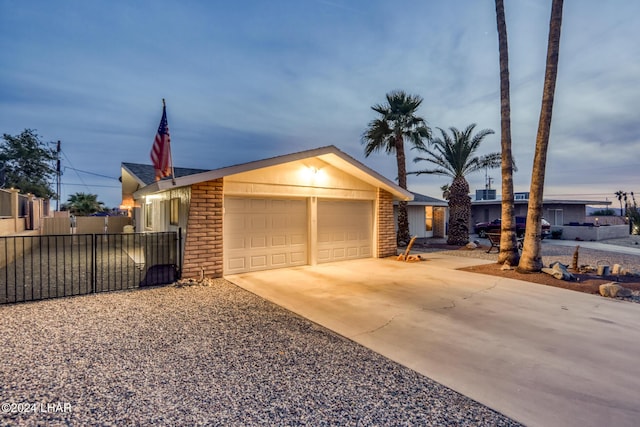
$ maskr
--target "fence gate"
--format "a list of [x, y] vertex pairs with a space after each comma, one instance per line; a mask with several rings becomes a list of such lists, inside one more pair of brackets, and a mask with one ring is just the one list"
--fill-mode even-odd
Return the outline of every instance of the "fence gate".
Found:
[[0, 304], [27, 301], [118, 290], [171, 283], [178, 279], [180, 264], [181, 232], [56, 235], [40, 236], [0, 236]]

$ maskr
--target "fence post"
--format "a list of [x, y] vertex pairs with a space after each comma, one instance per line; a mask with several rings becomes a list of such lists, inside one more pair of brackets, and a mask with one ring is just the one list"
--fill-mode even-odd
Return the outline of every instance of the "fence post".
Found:
[[92, 259], [91, 264], [91, 270], [92, 270], [91, 274], [92, 280], [91, 278], [92, 293], [96, 293], [97, 271], [97, 243], [98, 239], [97, 239], [95, 234], [91, 234]]
[[177, 247], [178, 252], [177, 256], [178, 266], [177, 271], [177, 275], [176, 279], [181, 279], [182, 267], [182, 261], [183, 263], [182, 256], [182, 229], [180, 226], [178, 229], [178, 238], [177, 243], [178, 249]]
[[11, 193], [11, 215], [13, 219], [14, 227], [14, 233], [18, 232], [19, 205], [19, 197], [18, 195], [20, 190], [12, 188], [9, 190]]

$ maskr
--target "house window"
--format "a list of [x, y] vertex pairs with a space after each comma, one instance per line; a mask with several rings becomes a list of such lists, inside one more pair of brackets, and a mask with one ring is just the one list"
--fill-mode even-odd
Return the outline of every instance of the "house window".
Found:
[[428, 231], [433, 231], [433, 207], [431, 206], [425, 206], [425, 230]]
[[153, 218], [153, 208], [152, 210], [153, 205], [151, 203], [147, 203], [145, 206], [145, 228], [151, 229], [153, 225], [152, 216]]
[[563, 210], [561, 209], [550, 209], [548, 210], [550, 218], [548, 218], [548, 220], [551, 224], [552, 225], [563, 225]]
[[179, 225], [179, 215], [180, 199], [178, 198], [172, 198], [170, 201], [170, 222], [169, 220], [170, 225], [175, 226]]

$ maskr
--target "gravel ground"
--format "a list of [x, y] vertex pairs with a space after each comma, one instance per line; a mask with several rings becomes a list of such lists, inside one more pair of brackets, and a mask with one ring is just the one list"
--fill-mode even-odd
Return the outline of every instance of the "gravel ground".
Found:
[[[517, 423], [472, 400], [296, 315], [220, 279], [203, 286], [151, 288], [0, 306], [0, 382], [0, 425], [413, 425], [509, 426]], [[14, 413], [26, 409], [29, 413]]]
[[[581, 247], [579, 250], [579, 264], [596, 266], [600, 261], [610, 266], [617, 263], [630, 270], [640, 272], [640, 255], [631, 255], [606, 251], [597, 250]], [[429, 244], [443, 244], [445, 240], [428, 239], [430, 243], [423, 245], [417, 245], [412, 252], [438, 252], [449, 255], [469, 257], [497, 261], [498, 255], [495, 248], [491, 254], [487, 254], [485, 250], [478, 249], [474, 250], [467, 250], [463, 248], [456, 250], [444, 250], [440, 247], [429, 246]], [[542, 257], [544, 265], [547, 266], [553, 262], [558, 261], [566, 265], [571, 265], [575, 247], [581, 244], [577, 240], [574, 246], [563, 246], [550, 244], [542, 241]], [[633, 235], [626, 238], [605, 240], [600, 242], [616, 246], [620, 246], [638, 248], [640, 254], [640, 236]], [[488, 240], [476, 237], [471, 237], [471, 240], [478, 240], [482, 245], [489, 246]]]

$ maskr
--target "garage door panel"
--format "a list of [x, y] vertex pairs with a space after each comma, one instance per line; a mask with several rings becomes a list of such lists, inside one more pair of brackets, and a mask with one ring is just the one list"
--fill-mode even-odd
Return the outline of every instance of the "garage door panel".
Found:
[[265, 255], [260, 255], [256, 256], [251, 256], [250, 259], [251, 262], [250, 267], [252, 269], [257, 268], [257, 269], [266, 267], [267, 265], [267, 256]]
[[271, 246], [274, 247], [279, 247], [286, 246], [287, 244], [287, 240], [286, 235], [279, 235], [275, 236], [271, 236]]
[[247, 247], [246, 243], [246, 239], [242, 238], [230, 238], [225, 241], [226, 248], [231, 249], [246, 249]]
[[263, 199], [246, 199], [246, 203], [244, 204], [248, 204], [248, 208], [252, 211], [257, 212], [261, 212], [265, 211], [266, 207], [267, 200]]
[[240, 257], [242, 258], [232, 258], [228, 260], [228, 264], [231, 269], [236, 270], [244, 270], [246, 267], [246, 261], [245, 257]]
[[291, 241], [291, 245], [294, 246], [304, 245], [306, 248], [306, 235], [302, 234], [292, 234], [290, 235]]
[[266, 240], [266, 236], [262, 235], [258, 236], [254, 236], [250, 237], [250, 247], [247, 249], [263, 249], [267, 247]]
[[290, 253], [291, 259], [290, 263], [297, 265], [302, 265], [307, 263], [307, 255], [306, 250], [304, 251], [299, 251]]
[[271, 257], [271, 265], [274, 267], [282, 267], [286, 266], [287, 262], [287, 254], [285, 253], [282, 253], [278, 254], [273, 254]]
[[307, 246], [308, 223], [307, 216], [307, 200], [270, 199], [225, 197], [224, 238], [224, 252], [225, 264], [224, 273], [229, 274], [308, 264]]

